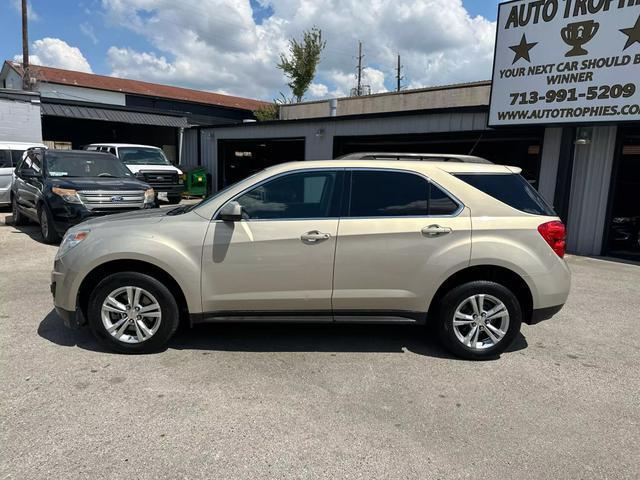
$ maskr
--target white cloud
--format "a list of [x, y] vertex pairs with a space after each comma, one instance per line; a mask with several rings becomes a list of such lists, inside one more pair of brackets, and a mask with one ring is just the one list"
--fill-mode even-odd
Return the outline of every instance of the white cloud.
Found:
[[326, 98], [329, 92], [329, 88], [325, 84], [319, 83], [312, 83], [309, 88], [308, 94], [314, 98]]
[[395, 86], [396, 53], [401, 52], [406, 85], [413, 87], [478, 80], [490, 78], [495, 24], [482, 17], [471, 18], [460, 0], [377, 0], [363, 5], [362, 0], [259, 0], [260, 4], [271, 9], [274, 15], [256, 24], [249, 0], [102, 0], [103, 9], [111, 23], [136, 31], [154, 48], [144, 52], [118, 45], [108, 50], [108, 61], [116, 75], [269, 99], [281, 91], [289, 94], [286, 79], [275, 67], [280, 53], [287, 50], [287, 38], [300, 37], [303, 30], [316, 26], [322, 29], [327, 46], [316, 78], [308, 93], [309, 98], [346, 95], [355, 84], [355, 69], [358, 41], [363, 41], [365, 54], [365, 83], [371, 85], [373, 92], [382, 92]]
[[[92, 73], [92, 70], [88, 62], [79, 49], [71, 46], [61, 39], [47, 37], [33, 42], [31, 49], [30, 60], [33, 64], [59, 68], [78, 71]], [[17, 55], [13, 58], [17, 61], [22, 61], [22, 56]]]
[[99, 41], [96, 35], [93, 27], [90, 23], [86, 22], [83, 23], [79, 25], [80, 31], [90, 39], [94, 44], [94, 45], [99, 43]]

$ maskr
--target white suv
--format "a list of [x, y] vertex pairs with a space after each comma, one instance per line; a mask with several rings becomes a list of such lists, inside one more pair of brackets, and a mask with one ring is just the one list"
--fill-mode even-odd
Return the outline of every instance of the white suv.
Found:
[[492, 358], [504, 351], [517, 336], [522, 322], [534, 324], [560, 311], [569, 294], [570, 272], [564, 260], [565, 228], [548, 205], [519, 174], [519, 169], [447, 157], [449, 161], [395, 161], [339, 160], [290, 163], [269, 168], [194, 206], [127, 214], [88, 221], [69, 231], [60, 247], [51, 279], [56, 309], [70, 327], [88, 323], [100, 342], [117, 351], [128, 353], [148, 352], [165, 347], [182, 319], [192, 324], [207, 322], [276, 321], [434, 323], [445, 346], [459, 356], [474, 359]]

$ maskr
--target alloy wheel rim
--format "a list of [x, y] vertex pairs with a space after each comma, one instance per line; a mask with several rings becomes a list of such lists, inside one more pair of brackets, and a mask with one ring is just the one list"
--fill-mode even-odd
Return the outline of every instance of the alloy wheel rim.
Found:
[[103, 325], [108, 333], [118, 341], [131, 344], [138, 344], [146, 341], [153, 337], [160, 327], [162, 316], [160, 304], [151, 293], [141, 288], [132, 286], [125, 286], [112, 291], [104, 300], [101, 309], [101, 316]]
[[496, 297], [485, 294], [478, 294], [469, 297], [462, 301], [455, 310], [453, 321], [453, 328], [456, 338], [467, 348], [478, 351], [486, 350], [495, 346], [502, 341], [508, 332], [510, 317], [506, 305]]

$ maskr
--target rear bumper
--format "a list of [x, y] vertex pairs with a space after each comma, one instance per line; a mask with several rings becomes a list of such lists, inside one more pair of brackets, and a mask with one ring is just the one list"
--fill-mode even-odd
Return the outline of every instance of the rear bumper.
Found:
[[561, 311], [564, 306], [564, 304], [556, 306], [543, 308], [534, 310], [532, 313], [531, 318], [527, 321], [524, 322], [530, 325], [535, 325], [543, 321], [551, 319], [554, 316]]

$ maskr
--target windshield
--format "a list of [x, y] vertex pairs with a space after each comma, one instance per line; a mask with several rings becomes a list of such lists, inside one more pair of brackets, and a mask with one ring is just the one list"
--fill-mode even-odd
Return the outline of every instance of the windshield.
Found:
[[156, 148], [140, 147], [121, 147], [118, 152], [120, 158], [124, 164], [133, 165], [170, 165], [170, 163], [162, 150]]
[[45, 168], [49, 177], [107, 177], [124, 178], [133, 176], [127, 167], [118, 159], [111, 155], [98, 153], [74, 152], [48, 152], [45, 156]]

